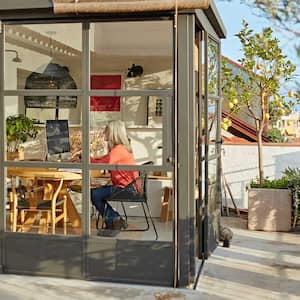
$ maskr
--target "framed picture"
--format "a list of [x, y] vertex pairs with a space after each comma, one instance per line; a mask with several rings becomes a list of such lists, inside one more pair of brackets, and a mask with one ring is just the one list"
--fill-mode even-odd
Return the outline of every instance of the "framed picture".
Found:
[[[90, 110], [96, 112], [120, 112], [120, 96], [91, 96], [90, 101]], [[97, 90], [98, 89], [108, 90], [121, 89], [121, 75], [91, 75], [91, 89]]]
[[148, 96], [147, 103], [147, 125], [151, 127], [162, 127], [163, 109], [163, 100], [161, 97], [153, 96]]

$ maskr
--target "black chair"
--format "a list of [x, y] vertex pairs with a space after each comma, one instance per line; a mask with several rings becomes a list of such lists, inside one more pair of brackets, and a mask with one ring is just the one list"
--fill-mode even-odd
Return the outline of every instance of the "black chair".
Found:
[[[128, 217], [125, 209], [124, 202], [131, 203], [140, 203], [143, 210], [145, 219], [147, 224], [146, 228], [136, 229], [125, 229], [121, 231], [148, 231], [150, 227], [149, 218], [150, 218], [153, 228], [155, 232], [156, 240], [158, 239], [158, 235], [157, 230], [152, 217], [148, 203], [147, 191], [147, 187], [148, 175], [146, 171], [141, 171], [138, 177], [130, 183], [123, 189], [116, 192], [112, 194], [109, 198], [105, 199], [108, 202], [120, 202], [123, 210], [125, 218], [127, 222]], [[126, 192], [126, 188], [132, 188], [136, 190], [136, 186], [139, 186], [139, 192], [135, 194]], [[97, 230], [99, 227], [100, 213], [98, 213], [96, 224]], [[154, 162], [150, 161], [143, 164], [144, 165], [152, 165]], [[106, 214], [106, 209], [104, 213], [104, 219]], [[146, 212], [147, 209], [147, 214]], [[148, 217], [147, 215], [148, 212]], [[103, 223], [102, 226], [103, 228]]]

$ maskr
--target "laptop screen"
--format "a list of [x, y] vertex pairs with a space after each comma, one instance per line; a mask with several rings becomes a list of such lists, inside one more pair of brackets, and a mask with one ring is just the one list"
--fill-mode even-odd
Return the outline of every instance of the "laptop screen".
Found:
[[69, 133], [68, 120], [47, 120], [46, 123], [47, 149], [48, 147], [48, 160], [69, 160], [70, 148]]

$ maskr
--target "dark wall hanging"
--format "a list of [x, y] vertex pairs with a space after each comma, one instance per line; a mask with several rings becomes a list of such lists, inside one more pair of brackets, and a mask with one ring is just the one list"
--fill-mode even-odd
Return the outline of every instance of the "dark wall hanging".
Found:
[[[35, 72], [31, 73], [26, 79], [25, 85], [25, 89], [77, 89], [77, 86], [71, 75], [70, 76], [68, 67], [64, 66], [54, 63], [49, 63], [43, 73], [39, 73]], [[24, 96], [25, 108], [52, 108], [56, 109], [63, 108], [76, 108], [77, 104], [77, 96]]]

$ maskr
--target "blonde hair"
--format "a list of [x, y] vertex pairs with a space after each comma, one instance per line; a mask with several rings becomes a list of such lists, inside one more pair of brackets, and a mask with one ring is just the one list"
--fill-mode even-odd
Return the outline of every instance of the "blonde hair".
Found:
[[120, 120], [116, 120], [109, 122], [109, 123], [107, 127], [108, 131], [108, 145], [109, 149], [111, 149], [115, 146], [120, 144], [125, 146], [129, 152], [132, 152], [132, 150], [129, 139], [128, 138], [126, 128], [124, 122]]

